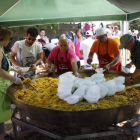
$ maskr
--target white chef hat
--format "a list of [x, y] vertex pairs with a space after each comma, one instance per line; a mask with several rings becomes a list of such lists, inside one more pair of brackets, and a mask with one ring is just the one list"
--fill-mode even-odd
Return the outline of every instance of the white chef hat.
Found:
[[96, 36], [98, 36], [102, 35], [107, 34], [106, 30], [102, 27], [98, 28], [95, 32], [96, 32]]

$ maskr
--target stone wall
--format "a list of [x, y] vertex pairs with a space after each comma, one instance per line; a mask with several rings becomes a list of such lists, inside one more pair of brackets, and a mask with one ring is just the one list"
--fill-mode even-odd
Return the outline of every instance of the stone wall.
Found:
[[[70, 31], [76, 32], [75, 31], [77, 28], [77, 24], [59, 24], [59, 30], [56, 30], [56, 33], [54, 33], [50, 26], [46, 25], [43, 25], [37, 26], [39, 32], [41, 28], [42, 30], [42, 28], [45, 29], [46, 33], [46, 36], [50, 39], [52, 39], [60, 36], [60, 35], [65, 33], [66, 30], [70, 35]], [[26, 30], [30, 27], [32, 26], [27, 26], [20, 28], [20, 29], [18, 33], [18, 38], [17, 36], [18, 40], [21, 38], [25, 37]]]
[[64, 34], [66, 30], [70, 35], [70, 31], [74, 31], [74, 33], [77, 28], [77, 25], [75, 24], [60, 24], [59, 26], [59, 30], [56, 31], [56, 34], [52, 32], [54, 31], [51, 30], [51, 28], [47, 28], [46, 32], [46, 36], [50, 39], [52, 39], [58, 37], [63, 34]]

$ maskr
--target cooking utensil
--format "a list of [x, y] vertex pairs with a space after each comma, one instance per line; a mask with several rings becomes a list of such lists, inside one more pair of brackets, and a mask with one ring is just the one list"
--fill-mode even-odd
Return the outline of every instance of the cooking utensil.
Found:
[[96, 70], [97, 69], [98, 69], [97, 65], [95, 64], [91, 64], [92, 68]]
[[[123, 121], [132, 119], [136, 114], [140, 114], [140, 102], [138, 102], [133, 105], [127, 105], [114, 108], [104, 109], [91, 110], [79, 111], [66, 111], [54, 110], [43, 108], [38, 107], [26, 104], [21, 102], [14, 99], [14, 94], [18, 88], [19, 85], [12, 85], [8, 88], [7, 93], [15, 104], [16, 104], [17, 108], [19, 108], [25, 116], [29, 117], [29, 118], [37, 121], [46, 123], [51, 124], [63, 126], [72, 126], [80, 127], [97, 126], [115, 124]], [[124, 73], [116, 71], [106, 71], [105, 74], [105, 76], [111, 77], [112, 76], [129, 76]], [[82, 77], [89, 76], [90, 76], [95, 72], [92, 70], [80, 70], [79, 72]], [[135, 80], [135, 84], [140, 83], [140, 78], [138, 78]], [[48, 77], [52, 77], [54, 75], [51, 73], [49, 73]], [[56, 75], [62, 74], [61, 72], [57, 72]], [[13, 87], [15, 86], [16, 88]]]
[[55, 74], [57, 73], [53, 73], [53, 76], [57, 78], [59, 77]]
[[[31, 83], [28, 83], [32, 88], [38, 92], [38, 89], [34, 87]], [[24, 80], [26, 78], [22, 76], [21, 76]]]
[[[32, 88], [33, 86], [33, 89], [37, 91], [38, 93], [38, 89], [36, 88], [30, 83], [28, 83]], [[21, 77], [21, 78], [25, 79], [24, 75], [23, 77], [22, 74], [18, 72], [18, 73]]]
[[14, 72], [21, 73], [28, 72], [30, 69], [30, 67], [23, 67], [15, 66], [11, 66], [11, 71], [16, 71]]
[[116, 93], [116, 94], [121, 95], [125, 93], [126, 91], [127, 90], [133, 88], [135, 88], [140, 87], [140, 84], [136, 84], [134, 85], [125, 87], [125, 89], [121, 91]]

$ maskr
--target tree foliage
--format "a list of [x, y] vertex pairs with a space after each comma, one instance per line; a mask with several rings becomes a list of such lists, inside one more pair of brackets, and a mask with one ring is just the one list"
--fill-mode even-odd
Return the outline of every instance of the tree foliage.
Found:
[[134, 20], [129, 23], [130, 29], [133, 30], [134, 30], [134, 29], [139, 31], [140, 33], [140, 18], [135, 20]]
[[48, 24], [48, 25], [55, 34], [56, 34], [57, 30], [59, 30], [59, 24]]

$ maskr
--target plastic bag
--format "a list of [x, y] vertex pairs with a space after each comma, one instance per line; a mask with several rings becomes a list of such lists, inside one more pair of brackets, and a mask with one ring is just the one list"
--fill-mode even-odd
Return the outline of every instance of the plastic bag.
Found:
[[121, 76], [116, 77], [115, 79], [112, 79], [116, 82], [117, 86], [119, 84], [123, 84], [125, 81], [125, 77]]
[[67, 80], [74, 81], [75, 80], [75, 76], [69, 72], [68, 72], [66, 73], [65, 73], [59, 76], [59, 80], [61, 80], [61, 77], [63, 80], [63, 78]]
[[72, 94], [74, 95], [78, 95], [79, 97], [79, 101], [82, 101], [84, 96], [85, 96], [85, 87], [80, 87]]
[[94, 81], [92, 81], [92, 85], [95, 85], [97, 83]]
[[117, 86], [117, 92], [119, 92], [125, 89], [125, 85], [121, 84], [120, 84], [118, 85]]
[[62, 84], [65, 83], [73, 83], [74, 81], [72, 77], [60, 77], [59, 80], [60, 85], [62, 82]]
[[91, 77], [87, 77], [84, 79], [89, 80], [91, 81]]
[[100, 85], [99, 85], [100, 89], [100, 94], [101, 98], [103, 98], [107, 95], [108, 91], [108, 88], [106, 86]]
[[81, 81], [80, 81], [78, 85], [78, 87], [81, 87], [85, 85], [86, 86], [92, 86], [93, 84], [91, 80], [87, 80], [85, 79]]
[[103, 83], [98, 83], [99, 86], [106, 86], [106, 82], [101, 82]]
[[93, 82], [95, 78], [96, 79], [104, 78], [104, 74], [93, 74], [91, 77], [91, 78]]
[[91, 76], [92, 81], [95, 81], [97, 83], [105, 82], [106, 81], [104, 77], [104, 74], [95, 74]]
[[63, 99], [73, 94], [70, 94], [72, 93], [66, 92], [64, 93], [57, 93], [57, 94], [61, 100], [62, 99]]
[[93, 80], [96, 81], [94, 82], [98, 84], [99, 83], [105, 82], [107, 80], [104, 78], [99, 78], [101, 79], [97, 79]]
[[72, 88], [64, 88], [58, 87], [57, 89], [58, 93], [62, 94], [60, 93], [66, 93], [71, 94], [72, 90]]
[[87, 85], [84, 85], [81, 87], [85, 88], [85, 91], [86, 93], [91, 86]]
[[78, 87], [79, 83], [85, 79], [81, 79], [76, 77], [74, 83], [74, 87]]
[[79, 100], [79, 96], [77, 95], [72, 95], [67, 97], [63, 100], [67, 101], [68, 104], [74, 104], [78, 102]]
[[117, 88], [116, 84], [114, 80], [110, 80], [104, 83], [104, 85], [108, 87], [108, 89], [107, 96], [111, 96], [115, 94], [117, 90]]
[[56, 84], [59, 86], [57, 87], [66, 88], [72, 88], [73, 87], [73, 83], [68, 83], [70, 82], [66, 83], [61, 84], [63, 83], [60, 84]]
[[93, 103], [97, 103], [100, 98], [100, 87], [98, 85], [94, 85], [90, 87], [87, 92], [85, 96], [83, 97], [88, 101], [86, 102]]

